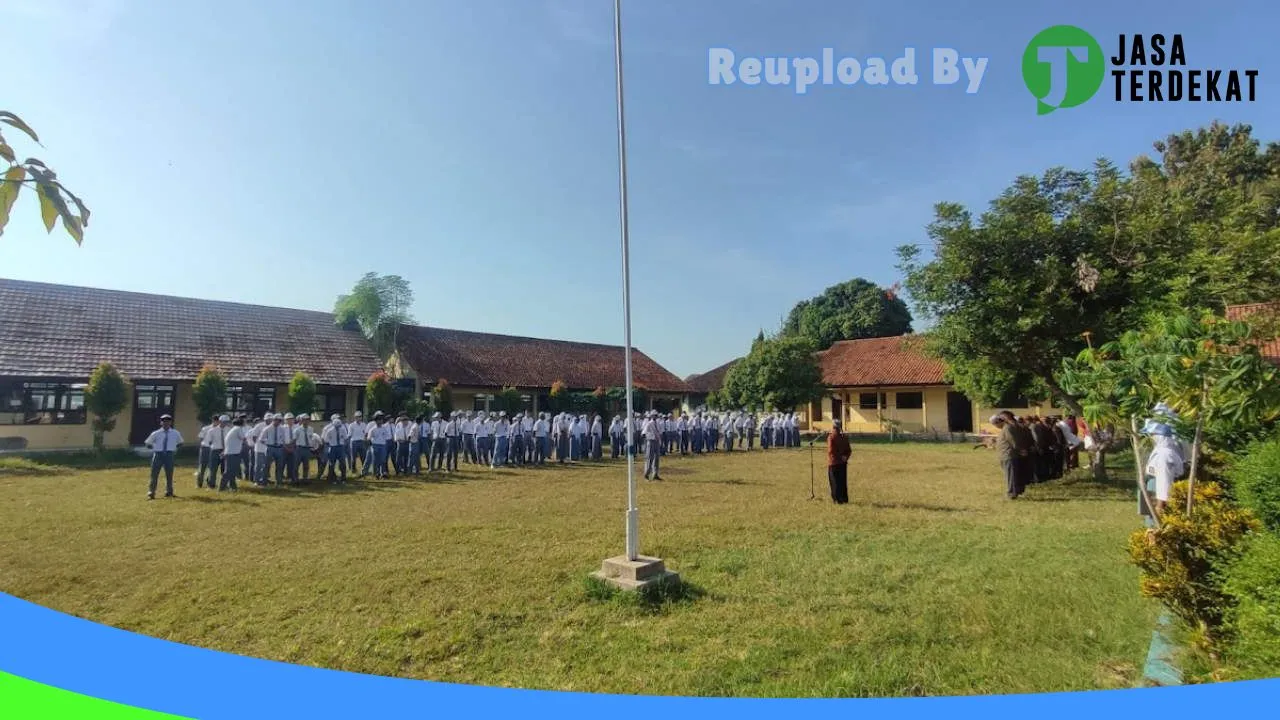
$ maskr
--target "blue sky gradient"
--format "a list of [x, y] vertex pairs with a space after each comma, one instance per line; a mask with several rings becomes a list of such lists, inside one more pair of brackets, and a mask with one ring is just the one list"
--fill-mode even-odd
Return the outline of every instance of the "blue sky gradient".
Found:
[[[61, 232], [46, 237], [33, 198], [22, 200], [0, 242], [0, 276], [325, 310], [366, 271], [403, 274], [417, 291], [416, 321], [438, 326], [616, 344], [622, 341], [611, 13], [610, 0], [314, 0], [0, 0], [0, 20], [8, 56], [0, 107], [19, 113], [41, 133], [45, 147], [20, 146], [48, 162], [94, 211], [83, 248]], [[1125, 163], [1166, 134], [1217, 120], [1252, 123], [1262, 139], [1277, 138], [1276, 64], [1269, 35], [1280, 9], [1266, 2], [878, 3], [806, 0], [625, 0], [624, 8], [632, 225], [633, 342], [680, 376], [709, 369], [745, 351], [758, 329], [773, 330], [794, 303], [857, 275], [887, 286], [898, 280], [893, 247], [923, 241], [934, 203], [948, 199], [980, 209], [1016, 176], [1061, 164], [1085, 168], [1099, 155]], [[1108, 80], [1087, 105], [1039, 117], [1019, 74], [1022, 51], [1035, 32], [1060, 22], [1083, 26], [1112, 54], [1118, 33], [1183, 33], [1189, 67], [1259, 69], [1257, 103], [1116, 104]], [[742, 55], [818, 55], [826, 46], [843, 55], [897, 57], [907, 45], [917, 48], [922, 83], [914, 87], [821, 86], [800, 97], [790, 87], [709, 86], [706, 53], [715, 45]], [[936, 45], [991, 59], [979, 93], [928, 84], [928, 51]]]

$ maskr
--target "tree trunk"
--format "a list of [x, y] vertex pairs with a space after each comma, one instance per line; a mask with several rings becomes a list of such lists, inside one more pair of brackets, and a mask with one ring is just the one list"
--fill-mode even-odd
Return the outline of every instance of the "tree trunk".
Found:
[[1063, 403], [1070, 412], [1078, 417], [1084, 416], [1083, 408], [1075, 397], [1065, 392], [1052, 376], [1044, 378], [1047, 386], [1062, 399]]
[[1142, 461], [1138, 421], [1137, 416], [1131, 416], [1130, 421], [1131, 428], [1130, 437], [1131, 445], [1134, 455], [1137, 484], [1145, 505], [1150, 511], [1156, 528], [1160, 529], [1161, 523], [1159, 513], [1147, 489], [1145, 480], [1144, 465]]
[[1189, 518], [1192, 512], [1195, 486], [1203, 437], [1203, 430], [1205, 411], [1205, 401], [1206, 390], [1202, 397], [1201, 407], [1197, 420], [1196, 428], [1192, 446], [1192, 453], [1187, 496], [1187, 514]]
[[1108, 480], [1106, 469], [1106, 446], [1098, 446], [1095, 452], [1090, 454], [1091, 467], [1095, 481], [1105, 484]]

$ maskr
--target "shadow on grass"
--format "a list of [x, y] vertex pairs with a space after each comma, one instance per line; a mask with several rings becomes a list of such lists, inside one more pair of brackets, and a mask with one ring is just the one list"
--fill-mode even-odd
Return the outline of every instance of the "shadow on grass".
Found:
[[661, 614], [679, 606], [690, 604], [706, 596], [706, 591], [698, 586], [683, 580], [662, 582], [657, 582], [635, 591], [626, 591], [594, 576], [587, 576], [584, 581], [584, 594], [587, 600], [591, 602], [615, 605], [619, 607], [633, 608], [649, 614]]
[[909, 502], [897, 502], [893, 503], [883, 502], [873, 502], [866, 505], [870, 507], [883, 510], [919, 510], [932, 512], [955, 513], [959, 513], [974, 512], [969, 508], [965, 508]]

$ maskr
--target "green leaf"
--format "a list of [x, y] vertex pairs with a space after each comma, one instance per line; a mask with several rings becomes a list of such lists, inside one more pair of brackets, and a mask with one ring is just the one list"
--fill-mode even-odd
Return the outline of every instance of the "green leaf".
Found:
[[0, 158], [4, 159], [11, 164], [15, 162], [16, 157], [12, 148], [0, 136]]
[[4, 174], [4, 182], [0, 182], [0, 234], [2, 234], [10, 216], [11, 209], [17, 198], [22, 187], [21, 183], [26, 177], [26, 170], [20, 166], [13, 166]]
[[77, 196], [60, 183], [55, 183], [60, 190], [68, 195], [78, 208], [80, 215], [79, 220], [81, 227], [87, 227], [90, 214], [89, 210], [78, 196]]
[[39, 139], [35, 131], [31, 128], [15, 114], [7, 111], [0, 111], [0, 121], [18, 129], [30, 136], [35, 142], [40, 143]]
[[51, 194], [49, 190], [49, 186], [40, 182], [37, 186], [37, 191], [40, 201], [42, 218], [48, 232], [51, 233], [59, 215], [58, 211]]

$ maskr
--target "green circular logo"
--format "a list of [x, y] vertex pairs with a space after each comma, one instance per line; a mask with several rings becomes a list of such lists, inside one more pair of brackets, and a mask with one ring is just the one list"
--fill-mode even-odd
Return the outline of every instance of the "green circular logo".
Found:
[[1022, 64], [1023, 79], [1028, 89], [1037, 99], [1037, 113], [1043, 115], [1058, 109], [1078, 106], [1092, 98], [1100, 88], [1106, 72], [1106, 59], [1098, 42], [1087, 32], [1077, 27], [1065, 25], [1046, 28], [1031, 39], [1023, 55]]

